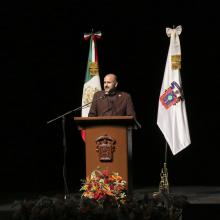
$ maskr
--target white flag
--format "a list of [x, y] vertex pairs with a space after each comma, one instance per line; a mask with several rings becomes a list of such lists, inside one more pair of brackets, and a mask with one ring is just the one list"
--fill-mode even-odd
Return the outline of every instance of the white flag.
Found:
[[170, 148], [174, 156], [176, 154], [188, 146], [191, 142], [190, 137], [187, 117], [185, 103], [182, 86], [180, 73], [181, 65], [181, 52], [179, 36], [182, 32], [182, 28], [183, 27], [179, 26], [174, 29], [166, 28], [166, 32], [170, 40], [170, 44], [166, 64], [160, 95], [158, 108], [157, 123], [170, 147]]

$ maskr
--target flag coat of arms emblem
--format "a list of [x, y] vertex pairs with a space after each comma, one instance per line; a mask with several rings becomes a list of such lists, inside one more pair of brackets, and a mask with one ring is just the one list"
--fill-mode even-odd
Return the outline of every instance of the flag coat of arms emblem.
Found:
[[170, 37], [170, 43], [165, 69], [160, 95], [158, 107], [157, 124], [162, 132], [174, 156], [176, 154], [185, 148], [191, 143], [189, 131], [188, 122], [185, 104], [180, 73], [181, 65], [181, 51], [179, 35], [180, 35], [183, 27], [179, 26], [174, 29], [166, 28], [167, 37]]

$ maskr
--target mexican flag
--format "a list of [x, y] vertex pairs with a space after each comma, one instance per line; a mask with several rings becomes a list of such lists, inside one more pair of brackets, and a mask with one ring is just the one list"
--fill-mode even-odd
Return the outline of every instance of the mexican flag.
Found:
[[[98, 56], [96, 44], [96, 40], [100, 38], [101, 36], [101, 32], [98, 32], [94, 33], [88, 33], [84, 34], [84, 39], [86, 40], [90, 39], [90, 43], [88, 59], [83, 89], [82, 100], [82, 106], [86, 106], [82, 108], [81, 115], [83, 117], [88, 117], [89, 109], [90, 111], [91, 104], [87, 105], [88, 103], [92, 102], [94, 93], [101, 90], [101, 86], [99, 72], [98, 60]], [[82, 136], [85, 141], [85, 132], [82, 132]]]
[[182, 26], [178, 26], [174, 29], [166, 28], [167, 35], [170, 39], [170, 44], [167, 58], [163, 80], [160, 95], [158, 107], [157, 123], [165, 138], [174, 156], [176, 154], [185, 148], [191, 143], [188, 124], [185, 102], [182, 85], [180, 73], [181, 65], [181, 51], [179, 35], [181, 34], [182, 30]]

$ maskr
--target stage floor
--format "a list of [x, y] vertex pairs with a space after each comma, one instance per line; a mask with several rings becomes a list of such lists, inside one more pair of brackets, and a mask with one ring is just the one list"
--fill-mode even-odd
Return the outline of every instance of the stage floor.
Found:
[[[220, 204], [220, 186], [175, 186], [169, 188], [171, 193], [179, 195], [183, 195], [187, 197], [189, 203], [192, 204]], [[147, 188], [135, 189], [133, 193], [139, 196], [142, 196], [147, 193], [150, 193], [158, 191], [158, 187], [145, 187]]]
[[[220, 204], [220, 186], [174, 186], [169, 188], [171, 194], [183, 195], [187, 197], [189, 203], [192, 204]], [[23, 200], [34, 199], [40, 196], [53, 196], [53, 192], [44, 193], [16, 192], [1, 192], [0, 195], [0, 211], [1, 209], [2, 211], [3, 207], [8, 207], [16, 201]], [[134, 196], [141, 198], [146, 194], [151, 193], [157, 192], [158, 191], [158, 187], [157, 187], [151, 186], [153, 187], [140, 188], [134, 189], [133, 192]], [[54, 192], [54, 194], [61, 193], [59, 192]], [[77, 191], [76, 194], [78, 194]]]

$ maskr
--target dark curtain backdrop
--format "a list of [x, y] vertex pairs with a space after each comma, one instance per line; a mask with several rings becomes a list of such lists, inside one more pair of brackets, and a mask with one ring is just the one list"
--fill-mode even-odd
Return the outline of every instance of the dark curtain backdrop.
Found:
[[[6, 4], [0, 8], [1, 42], [0, 40], [1, 84], [2, 91], [1, 100], [1, 107], [3, 111], [1, 118], [0, 191], [32, 191], [63, 190], [63, 178], [62, 173], [63, 159], [62, 132], [61, 119], [47, 125], [47, 121], [81, 105], [81, 99], [88, 54], [89, 42], [83, 40], [83, 34], [92, 30], [102, 32], [102, 38], [97, 41], [101, 81], [106, 73], [114, 72], [118, 75], [120, 89], [129, 92], [132, 96], [139, 121], [142, 126], [141, 130], [134, 131], [133, 140], [133, 170], [135, 187], [143, 187], [160, 184], [160, 171], [163, 165], [164, 159], [165, 140], [156, 123], [158, 99], [164, 71], [169, 44], [169, 39], [166, 35], [165, 28], [182, 25], [183, 31], [180, 37], [182, 52], [182, 67], [181, 71], [192, 144], [174, 157], [168, 150], [168, 168], [170, 185], [220, 185], [218, 176], [219, 170], [219, 89], [220, 85], [219, 68], [219, 17], [216, 5], [209, 1], [204, 4], [198, 1], [167, 3], [163, 1], [134, 2], [126, 5], [121, 5], [113, 1], [107, 1], [85, 4], [75, 1], [71, 3], [47, 4], [31, 3], [27, 4], [15, 3], [14, 5]], [[85, 152], [84, 145], [76, 125], [73, 120], [73, 116], [81, 116], [79, 111], [66, 117], [67, 155], [67, 180], [70, 191], [78, 191], [80, 186], [80, 179], [85, 178]]]

